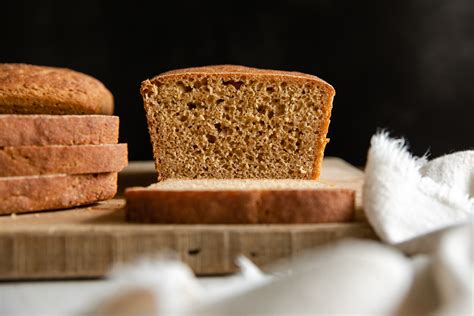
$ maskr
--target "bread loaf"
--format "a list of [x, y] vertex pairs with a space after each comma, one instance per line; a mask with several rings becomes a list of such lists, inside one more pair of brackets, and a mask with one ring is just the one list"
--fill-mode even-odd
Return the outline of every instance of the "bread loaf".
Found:
[[113, 113], [113, 97], [109, 90], [98, 80], [90, 76], [69, 69], [21, 64], [0, 64], [0, 214], [18, 213], [72, 207], [112, 198], [117, 190], [117, 174], [127, 163], [127, 144], [118, 144], [118, 117], [107, 116]]
[[355, 194], [354, 190], [335, 188], [310, 180], [264, 180], [251, 179], [245, 180], [213, 180], [209, 179], [187, 180], [170, 179], [152, 185], [146, 188], [129, 188], [125, 191], [127, 214], [127, 219], [136, 222], [178, 224], [256, 224], [311, 223], [346, 222], [354, 220], [355, 206]]
[[333, 99], [335, 92], [331, 85], [314, 76], [295, 72], [264, 70], [239, 66], [225, 65], [176, 70], [164, 73], [142, 83], [141, 89], [159, 179], [174, 178], [277, 178], [318, 179], [320, 168], [324, 152]]
[[112, 114], [114, 106], [113, 97], [109, 90], [98, 80], [90, 76], [69, 69], [21, 64], [0, 64], [0, 114]]

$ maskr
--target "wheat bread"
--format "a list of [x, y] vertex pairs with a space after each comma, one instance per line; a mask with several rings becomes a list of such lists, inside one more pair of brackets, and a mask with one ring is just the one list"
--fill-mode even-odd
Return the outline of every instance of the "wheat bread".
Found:
[[0, 114], [104, 114], [109, 115], [113, 113], [114, 103], [112, 94], [100, 81], [90, 76], [70, 69], [22, 64], [0, 64]]
[[12, 177], [0, 178], [0, 214], [8, 214], [65, 208], [92, 203], [113, 198], [117, 190], [117, 173], [103, 173], [99, 174], [71, 175], [60, 174], [38, 176], [16, 177]]
[[7, 115], [0, 115], [0, 147], [13, 146], [35, 146], [58, 145], [116, 144], [118, 142], [119, 126], [119, 117], [107, 115]]
[[125, 190], [127, 220], [135, 222], [170, 224], [269, 224], [296, 223], [321, 223], [354, 221], [355, 212], [355, 191], [346, 189], [336, 188], [310, 180], [290, 180], [250, 179], [243, 180], [237, 179], [198, 179], [194, 180], [178, 179], [168, 179], [145, 188], [141, 187], [129, 188]]
[[90, 145], [68, 146], [59, 145], [45, 146], [34, 146], [4, 147], [0, 148], [0, 177], [22, 176], [65, 173], [63, 174], [79, 174], [113, 172], [117, 172], [123, 169], [128, 163], [127, 148], [127, 144], [105, 144], [103, 145]]
[[333, 99], [335, 91], [332, 86], [315, 76], [294, 72], [266, 70], [230, 65], [220, 65], [177, 70], [164, 73], [142, 83], [141, 88], [151, 141], [159, 179], [176, 178], [277, 178], [318, 179], [320, 168], [326, 144]]

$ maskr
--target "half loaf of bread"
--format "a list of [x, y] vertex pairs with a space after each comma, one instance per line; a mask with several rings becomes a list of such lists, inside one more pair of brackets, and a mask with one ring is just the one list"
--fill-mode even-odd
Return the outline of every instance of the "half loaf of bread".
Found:
[[320, 173], [320, 168], [326, 144], [333, 99], [335, 92], [332, 86], [315, 76], [294, 72], [264, 70], [240, 66], [225, 65], [184, 69], [166, 72], [142, 83], [141, 89], [159, 179], [174, 178], [276, 178], [317, 179]]
[[275, 180], [265, 179], [261, 180], [253, 179], [244, 180], [232, 179], [228, 180], [222, 179], [203, 179], [191, 180], [169, 179], [152, 185], [146, 188], [130, 188], [125, 191], [127, 214], [127, 219], [133, 222], [191, 224], [248, 224], [309, 223], [347, 222], [354, 220], [355, 204], [355, 194], [354, 190], [335, 188], [310, 180]]

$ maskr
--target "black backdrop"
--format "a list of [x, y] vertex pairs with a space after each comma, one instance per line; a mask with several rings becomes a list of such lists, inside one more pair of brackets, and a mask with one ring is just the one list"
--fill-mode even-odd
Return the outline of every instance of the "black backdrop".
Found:
[[152, 1], [116, 2], [108, 1], [11, 1], [2, 3], [0, 25], [0, 62], [18, 62], [67, 67], [93, 75], [105, 83], [115, 96], [116, 112], [121, 118], [121, 141], [129, 142], [130, 160], [151, 159], [151, 151], [139, 89], [140, 81], [170, 69], [210, 64], [232, 63], [258, 67], [300, 71], [318, 75], [333, 85], [337, 91], [330, 130], [331, 141], [327, 148], [327, 155], [336, 155], [359, 165], [364, 163], [371, 135], [380, 127], [388, 128], [396, 136], [407, 136], [414, 152], [422, 155], [427, 149], [435, 156], [457, 150], [473, 147], [474, 90], [474, 0], [351, 1], [341, 0], [295, 0], [286, 2], [274, 1], [223, 1], [219, 4], [202, 1]]

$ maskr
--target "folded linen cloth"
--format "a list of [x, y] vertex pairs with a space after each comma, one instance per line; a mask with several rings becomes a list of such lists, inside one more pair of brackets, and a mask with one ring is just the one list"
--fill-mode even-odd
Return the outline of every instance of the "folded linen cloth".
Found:
[[387, 243], [399, 243], [423, 234], [445, 227], [466, 222], [472, 219], [474, 212], [474, 151], [464, 151], [451, 154], [429, 161], [424, 157], [419, 158], [411, 155], [407, 150], [404, 139], [391, 139], [387, 133], [383, 132], [372, 136], [365, 173], [365, 180], [363, 188], [363, 206], [369, 221], [380, 238]]

